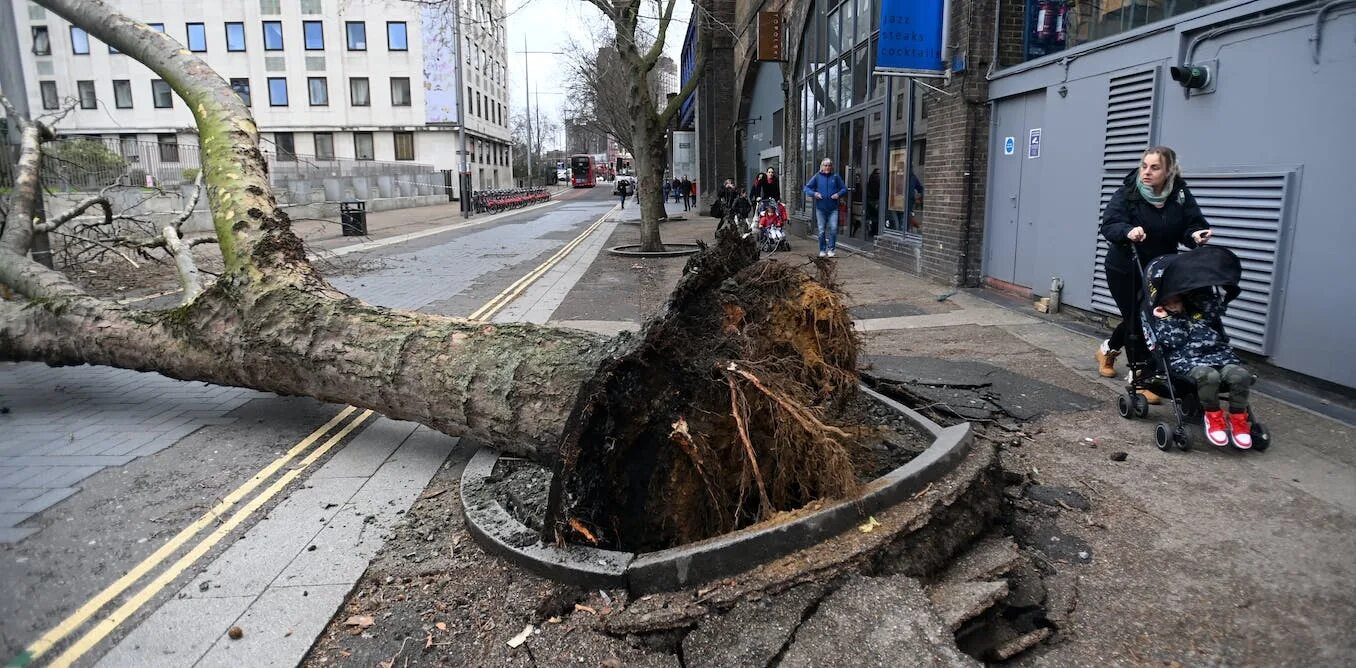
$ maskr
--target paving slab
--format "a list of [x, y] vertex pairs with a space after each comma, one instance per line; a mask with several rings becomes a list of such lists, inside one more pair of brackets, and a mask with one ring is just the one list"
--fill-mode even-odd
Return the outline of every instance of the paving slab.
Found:
[[[459, 441], [415, 424], [379, 418], [361, 432], [315, 474], [185, 585], [169, 603], [154, 612], [100, 661], [101, 666], [140, 666], [139, 661], [173, 657], [169, 665], [254, 666], [298, 664], [367, 567], [401, 513], [410, 506]], [[187, 646], [175, 632], [187, 617], [196, 625]], [[245, 629], [245, 638], [233, 641], [224, 635], [233, 624]], [[369, 471], [366, 476], [340, 476], [335, 473]], [[378, 466], [371, 466], [385, 452]]]
[[936, 614], [918, 582], [906, 576], [872, 577], [854, 576], [849, 582], [823, 600], [814, 614], [799, 627], [779, 666], [786, 668], [819, 668], [825, 666], [850, 665], [862, 668], [895, 668], [899, 666], [976, 666], [981, 665], [958, 650], [952, 632]]
[[969, 360], [883, 355], [868, 355], [863, 358], [871, 376], [907, 386], [910, 391], [933, 403], [941, 404], [967, 419], [991, 418], [994, 413], [1004, 414], [1018, 420], [1030, 420], [1045, 414], [1087, 410], [1104, 404], [1104, 400], [1081, 394], [990, 364]]

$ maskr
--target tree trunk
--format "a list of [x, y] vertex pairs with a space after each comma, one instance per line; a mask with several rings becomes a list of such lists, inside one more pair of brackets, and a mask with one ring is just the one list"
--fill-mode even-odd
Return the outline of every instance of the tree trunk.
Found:
[[489, 324], [376, 307], [326, 291], [297, 289], [283, 283], [230, 300], [216, 286], [188, 306], [161, 312], [143, 311], [81, 295], [41, 300], [38, 307], [16, 301], [0, 301], [0, 359], [41, 361], [53, 365], [93, 364], [156, 372], [169, 377], [310, 397], [372, 409], [389, 417], [420, 422], [447, 434], [472, 436], [485, 444], [548, 463], [579, 387], [614, 349], [607, 339], [583, 332], [521, 324]]
[[667, 217], [662, 188], [666, 163], [666, 137], [662, 129], [655, 129], [650, 123], [636, 122], [635, 145], [639, 148], [634, 155], [639, 182], [641, 221], [641, 250], [645, 252], [664, 251], [664, 246], [660, 234], [660, 222]]

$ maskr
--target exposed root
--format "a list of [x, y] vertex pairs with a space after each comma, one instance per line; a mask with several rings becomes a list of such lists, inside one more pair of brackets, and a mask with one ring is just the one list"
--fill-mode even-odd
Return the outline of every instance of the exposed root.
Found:
[[[797, 268], [778, 261], [757, 261], [757, 250], [735, 230], [720, 230], [717, 244], [692, 258], [664, 313], [647, 324], [631, 352], [604, 365], [581, 397], [562, 442], [560, 465], [553, 485], [544, 538], [559, 541], [577, 532], [569, 520], [583, 518], [587, 526], [612, 528], [596, 536], [602, 545], [631, 550], [660, 549], [734, 530], [793, 511], [816, 499], [840, 498], [858, 491], [858, 435], [846, 425], [845, 409], [857, 393], [857, 338], [839, 292]], [[831, 281], [831, 265], [818, 272]]]

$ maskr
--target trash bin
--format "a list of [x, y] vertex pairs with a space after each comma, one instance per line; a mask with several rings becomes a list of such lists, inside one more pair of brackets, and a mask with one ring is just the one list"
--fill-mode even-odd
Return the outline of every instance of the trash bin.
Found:
[[367, 229], [365, 205], [365, 201], [345, 201], [340, 203], [341, 224], [343, 236], [364, 236], [368, 233]]

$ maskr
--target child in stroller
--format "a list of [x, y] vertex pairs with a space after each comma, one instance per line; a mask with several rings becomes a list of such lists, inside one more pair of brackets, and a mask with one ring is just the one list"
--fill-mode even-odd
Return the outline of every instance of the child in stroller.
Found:
[[[1254, 378], [1229, 344], [1222, 326], [1224, 304], [1212, 288], [1202, 288], [1186, 294], [1163, 295], [1153, 311], [1157, 340], [1167, 357], [1171, 375], [1188, 377], [1195, 383], [1197, 396], [1203, 411], [1204, 432], [1210, 444], [1222, 447], [1231, 443], [1240, 450], [1252, 448], [1251, 427], [1248, 416], [1248, 394]], [[1220, 389], [1227, 389], [1229, 410], [1227, 420], [1219, 398]]]
[[[1236, 255], [1224, 248], [1212, 245], [1184, 253], [1157, 257], [1146, 267], [1142, 308], [1138, 312], [1151, 360], [1131, 360], [1132, 382], [1118, 402], [1122, 416], [1147, 415], [1147, 406], [1135, 391], [1142, 388], [1172, 398], [1178, 425], [1169, 438], [1167, 423], [1158, 423], [1155, 433], [1156, 446], [1165, 450], [1172, 441], [1185, 451], [1189, 447], [1184, 428], [1184, 418], [1201, 417], [1208, 442], [1221, 447], [1232, 443], [1238, 450], [1266, 450], [1270, 439], [1265, 427], [1254, 420], [1248, 405], [1248, 392], [1255, 378], [1229, 344], [1222, 320], [1228, 303], [1240, 294], [1241, 265]], [[1227, 419], [1221, 406], [1220, 390], [1227, 391], [1229, 408]], [[1158, 368], [1149, 373], [1150, 364]]]

